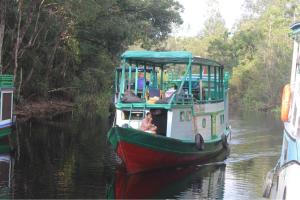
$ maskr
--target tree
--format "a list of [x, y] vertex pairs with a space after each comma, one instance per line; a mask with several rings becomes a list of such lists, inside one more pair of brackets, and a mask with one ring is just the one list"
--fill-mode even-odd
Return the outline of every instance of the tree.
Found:
[[[3, 66], [3, 73], [12, 73], [17, 91], [17, 101], [29, 99], [63, 98], [78, 101], [79, 105], [84, 100], [86, 102], [97, 101], [91, 104], [98, 105], [110, 100], [110, 95], [114, 71], [114, 67], [118, 65], [119, 55], [137, 40], [145, 47], [149, 47], [165, 39], [171, 31], [172, 24], [178, 24], [182, 23], [179, 13], [183, 9], [175, 0], [164, 0], [160, 1], [154, 0], [143, 1], [135, 0], [48, 0], [0, 0], [1, 5], [0, 26], [0, 56], [2, 51], [0, 62]], [[103, 100], [96, 101], [105, 96]]]

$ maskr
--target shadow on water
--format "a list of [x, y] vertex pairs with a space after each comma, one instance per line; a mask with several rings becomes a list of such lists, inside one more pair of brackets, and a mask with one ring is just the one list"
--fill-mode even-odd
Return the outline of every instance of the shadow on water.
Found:
[[49, 121], [39, 121], [35, 120], [22, 124], [18, 123], [11, 135], [5, 140], [0, 142], [0, 198], [24, 198], [28, 199], [39, 198], [97, 198], [103, 199], [108, 197], [113, 198], [157, 198], [166, 199], [170, 198], [187, 199], [256, 199], [261, 197], [265, 174], [275, 165], [280, 153], [282, 134], [282, 124], [272, 116], [254, 113], [239, 115], [233, 115], [230, 122], [233, 129], [230, 154], [225, 161], [208, 165], [162, 170], [140, 174], [128, 175], [119, 168], [119, 160], [105, 138], [109, 127], [108, 120], [98, 119], [75, 119], [71, 116], [61, 116]]

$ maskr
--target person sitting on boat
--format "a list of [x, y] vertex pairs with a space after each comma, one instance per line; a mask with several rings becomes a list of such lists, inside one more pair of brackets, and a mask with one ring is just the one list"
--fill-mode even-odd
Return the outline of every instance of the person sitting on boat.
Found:
[[177, 85], [172, 86], [174, 87], [168, 89], [165, 93], [165, 98], [169, 98], [172, 97], [173, 93], [174, 95], [177, 90]]
[[150, 112], [148, 112], [147, 111], [146, 116], [142, 121], [142, 123], [140, 129], [146, 132], [147, 132], [151, 133], [156, 134], [157, 128], [153, 123], [152, 125], [152, 116]]

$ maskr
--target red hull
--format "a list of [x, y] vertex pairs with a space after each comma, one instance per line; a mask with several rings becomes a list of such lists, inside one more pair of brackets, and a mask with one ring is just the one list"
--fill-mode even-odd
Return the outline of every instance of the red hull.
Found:
[[153, 169], [169, 167], [173, 166], [182, 165], [189, 163], [200, 161], [207, 161], [210, 157], [216, 155], [212, 155], [209, 157], [204, 158], [196, 154], [191, 154], [187, 155], [163, 152], [155, 150], [145, 147], [129, 143], [125, 141], [120, 141], [117, 148], [117, 153], [118, 155], [126, 166], [127, 171], [130, 173], [134, 173], [151, 170]]

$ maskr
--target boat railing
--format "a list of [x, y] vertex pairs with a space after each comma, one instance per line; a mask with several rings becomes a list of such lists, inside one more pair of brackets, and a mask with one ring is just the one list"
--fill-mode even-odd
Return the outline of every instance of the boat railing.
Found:
[[173, 99], [171, 99], [170, 103], [173, 104], [182, 104], [184, 105], [189, 104], [193, 104], [193, 96], [192, 94], [178, 93], [180, 94], [175, 94]]

